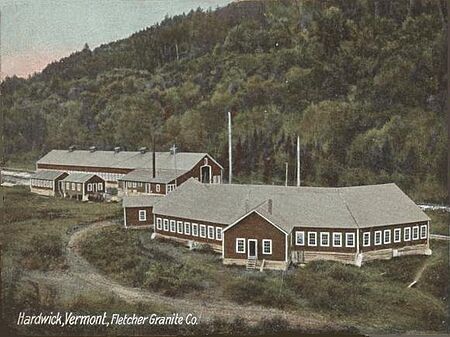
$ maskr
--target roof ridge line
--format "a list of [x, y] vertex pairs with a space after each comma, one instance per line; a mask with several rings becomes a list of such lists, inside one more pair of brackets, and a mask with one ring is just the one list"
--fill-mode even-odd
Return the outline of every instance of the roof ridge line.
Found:
[[359, 223], [358, 222], [352, 212], [346, 200], [343, 196], [340, 189], [339, 191], [338, 189], [337, 193], [344, 204], [351, 217], [355, 223], [357, 228], [360, 229]]

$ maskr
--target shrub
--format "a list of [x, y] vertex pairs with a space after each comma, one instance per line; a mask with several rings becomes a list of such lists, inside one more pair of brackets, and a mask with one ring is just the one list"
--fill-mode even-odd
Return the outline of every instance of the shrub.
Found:
[[238, 303], [253, 303], [271, 307], [284, 308], [293, 303], [295, 295], [289, 290], [280, 278], [270, 278], [263, 274], [251, 274], [246, 277], [238, 277], [233, 279], [226, 283], [224, 291], [226, 297]]
[[144, 286], [150, 289], [162, 292], [164, 294], [170, 296], [176, 296], [204, 288], [203, 281], [206, 275], [201, 269], [193, 265], [187, 264], [173, 264], [169, 265], [157, 262], [150, 266], [149, 270], [145, 273]]
[[23, 258], [22, 263], [23, 266], [29, 269], [34, 269], [47, 270], [63, 263], [63, 245], [61, 237], [55, 234], [43, 234], [39, 233], [32, 236], [22, 253]]
[[402, 256], [401, 259], [394, 259], [387, 261], [377, 261], [372, 263], [375, 267], [379, 266], [381, 270], [384, 270], [384, 277], [390, 280], [399, 282], [408, 283], [412, 282], [418, 270], [423, 263], [426, 257], [420, 256]]
[[365, 311], [367, 307], [366, 302], [367, 289], [364, 287], [365, 275], [355, 267], [326, 261], [317, 261], [309, 263], [304, 269], [300, 269], [295, 273], [290, 275], [287, 281], [289, 285], [311, 304], [314, 307], [321, 310], [331, 311], [337, 314], [356, 314]]
[[431, 294], [444, 301], [448, 301], [449, 283], [449, 276], [448, 259], [443, 258], [430, 265], [425, 269], [424, 273], [419, 281], [419, 287], [431, 293]]

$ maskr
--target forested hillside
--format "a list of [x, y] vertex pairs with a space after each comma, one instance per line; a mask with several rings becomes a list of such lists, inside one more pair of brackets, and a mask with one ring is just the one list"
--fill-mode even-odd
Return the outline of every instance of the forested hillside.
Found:
[[158, 150], [168, 150], [170, 144], [176, 143], [182, 151], [207, 151], [227, 167], [226, 112], [232, 110], [234, 129], [234, 172], [239, 182], [284, 183], [285, 161], [290, 163], [290, 184], [295, 182], [295, 137], [301, 135], [302, 181], [307, 185], [339, 186], [394, 181], [419, 201], [441, 201], [445, 199], [447, 148], [445, 105], [446, 97], [446, 1], [322, 0], [239, 2], [215, 11], [198, 10], [171, 18], [122, 40], [92, 50], [88, 47], [48, 66], [43, 72], [28, 79], [8, 78], [2, 84], [2, 107], [5, 118], [5, 161], [33, 160], [52, 148], [66, 148], [74, 143], [81, 149], [95, 144], [99, 149], [110, 149], [118, 145], [132, 151], [141, 146], [151, 146], [151, 138], [156, 135]]

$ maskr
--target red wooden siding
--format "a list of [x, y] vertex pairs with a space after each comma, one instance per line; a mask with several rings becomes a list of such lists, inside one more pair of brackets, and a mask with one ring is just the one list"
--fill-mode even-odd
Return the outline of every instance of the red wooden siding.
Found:
[[[285, 261], [286, 257], [286, 234], [258, 214], [256, 213], [251, 213], [236, 224], [228, 229], [224, 233], [224, 258], [239, 259], [247, 259], [248, 255], [248, 239], [257, 239], [257, 257], [260, 261], [263, 259], [277, 261]], [[246, 239], [246, 246], [245, 253], [236, 253], [236, 238], [242, 238]], [[263, 240], [266, 239], [272, 240], [272, 254], [263, 254]]]
[[[126, 226], [140, 226], [153, 225], [153, 207], [128, 207], [126, 208], [125, 209], [125, 215], [126, 223], [125, 221]], [[146, 214], [146, 220], [143, 221], [139, 220], [139, 211], [142, 211], [140, 210], [144, 210]]]

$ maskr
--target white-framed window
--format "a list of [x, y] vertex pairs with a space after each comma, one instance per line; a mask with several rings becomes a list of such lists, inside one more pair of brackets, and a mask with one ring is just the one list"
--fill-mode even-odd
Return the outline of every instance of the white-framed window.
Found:
[[342, 247], [342, 233], [333, 233], [333, 247]]
[[76, 184], [74, 183], [71, 184], [71, 188], [74, 192], [76, 189]]
[[137, 183], [136, 182], [132, 182], [132, 187], [135, 188], [137, 187]]
[[218, 241], [222, 240], [222, 228], [220, 227], [216, 227], [216, 240], [220, 240]]
[[377, 245], [381, 245], [382, 243], [382, 231], [375, 231], [374, 236], [374, 244]]
[[308, 246], [317, 246], [317, 232], [308, 232]]
[[157, 218], [156, 220], [157, 226], [157, 230], [161, 230], [162, 228], [162, 220], [161, 218]]
[[263, 254], [272, 254], [272, 240], [268, 239], [264, 239], [262, 240], [263, 250]]
[[70, 188], [70, 183], [68, 182], [66, 182], [66, 189], [69, 190]]
[[169, 221], [168, 219], [164, 219], [163, 222], [163, 227], [164, 231], [169, 231]]
[[146, 221], [147, 219], [147, 214], [146, 210], [139, 210], [139, 221]]
[[208, 226], [208, 239], [214, 239], [214, 233], [215, 235], [214, 227], [212, 226]]
[[236, 241], [236, 253], [245, 253], [245, 239], [241, 238], [237, 238]]
[[370, 232], [364, 232], [363, 235], [363, 246], [366, 247], [370, 246]]
[[206, 238], [206, 226], [202, 224], [200, 224], [200, 237], [205, 238]]
[[404, 241], [410, 241], [411, 239], [411, 227], [405, 227], [404, 230]]
[[184, 222], [184, 232], [186, 235], [190, 235], [191, 233], [191, 226], [189, 222]]
[[347, 233], [345, 234], [346, 238], [346, 247], [355, 247], [355, 233]]
[[414, 226], [412, 229], [412, 239], [414, 240], [418, 240], [419, 238], [419, 226]]
[[192, 235], [197, 237], [198, 235], [198, 224], [196, 223], [192, 223]]
[[92, 191], [92, 184], [90, 183], [88, 184], [87, 185], [87, 191], [90, 192]]
[[176, 221], [174, 220], [170, 220], [170, 232], [171, 232], [175, 233], [176, 231]]
[[102, 191], [103, 189], [103, 183], [101, 182], [100, 181], [97, 185], [97, 189], [98, 191]]
[[328, 247], [330, 244], [329, 242], [330, 236], [329, 232], [321, 232], [320, 235], [320, 246]]
[[181, 221], [177, 221], [177, 233], [182, 234], [183, 234], [183, 222]]
[[156, 184], [156, 192], [160, 192], [160, 184]]
[[77, 191], [81, 191], [82, 188], [82, 184], [81, 183], [77, 183]]
[[390, 229], [386, 229], [385, 231], [384, 229], [384, 244], [390, 244], [391, 242], [391, 231]]
[[303, 231], [296, 231], [295, 234], [296, 241], [296, 245], [298, 245], [303, 246], [305, 243], [305, 232]]
[[421, 225], [420, 228], [420, 238], [422, 239], [426, 239], [427, 237], [427, 225]]
[[395, 230], [394, 228], [394, 240], [392, 240], [396, 243], [401, 242], [401, 230], [400, 228], [396, 228]]

